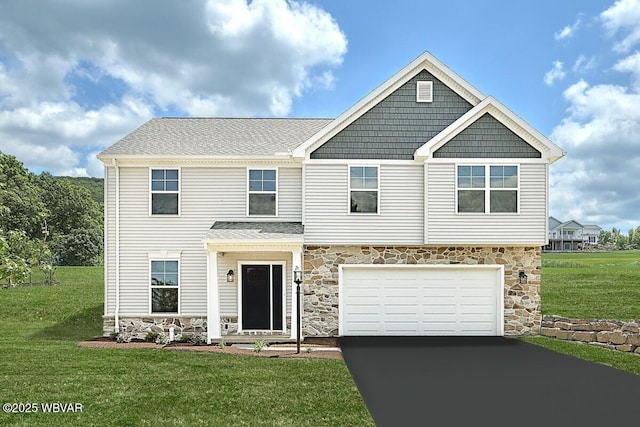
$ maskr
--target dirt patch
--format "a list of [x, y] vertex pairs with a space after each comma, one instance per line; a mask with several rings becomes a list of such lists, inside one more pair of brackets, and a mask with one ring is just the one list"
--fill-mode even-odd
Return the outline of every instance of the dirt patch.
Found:
[[174, 342], [167, 345], [163, 345], [147, 342], [139, 342], [119, 343], [110, 339], [106, 338], [79, 342], [77, 343], [78, 347], [85, 348], [131, 349], [152, 349], [159, 350], [180, 351], [203, 352], [217, 354], [243, 355], [248, 356], [274, 358], [296, 358], [319, 359], [342, 359], [342, 353], [337, 347], [320, 344], [303, 344], [299, 354], [296, 353], [295, 345], [287, 344], [275, 344], [265, 348], [258, 352], [250, 348], [241, 348], [234, 346], [228, 345], [221, 348], [216, 345], [194, 345], [178, 343]]

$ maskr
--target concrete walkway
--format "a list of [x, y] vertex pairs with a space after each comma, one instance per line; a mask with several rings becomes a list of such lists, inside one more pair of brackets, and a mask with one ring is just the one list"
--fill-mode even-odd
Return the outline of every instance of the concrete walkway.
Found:
[[640, 426], [640, 377], [602, 365], [561, 354], [519, 340], [497, 337], [342, 337], [340, 343], [343, 357], [375, 421], [378, 426], [533, 426], [540, 427], [563, 426]]

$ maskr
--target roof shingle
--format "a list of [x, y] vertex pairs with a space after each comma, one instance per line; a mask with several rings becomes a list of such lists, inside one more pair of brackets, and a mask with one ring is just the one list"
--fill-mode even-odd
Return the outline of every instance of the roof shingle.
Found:
[[292, 150], [332, 121], [332, 119], [261, 118], [153, 118], [102, 152], [100, 156], [135, 155], [164, 155], [185, 156], [194, 155], [217, 156], [241, 156], [245, 155], [268, 156]]
[[206, 240], [260, 240], [273, 239], [277, 240], [286, 239], [298, 239], [302, 238], [304, 231], [303, 223], [295, 222], [238, 222], [216, 221], [206, 235]]

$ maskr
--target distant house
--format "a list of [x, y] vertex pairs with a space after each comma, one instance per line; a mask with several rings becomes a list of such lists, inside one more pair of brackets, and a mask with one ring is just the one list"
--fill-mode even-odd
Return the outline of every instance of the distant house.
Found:
[[599, 236], [602, 229], [597, 225], [584, 225], [574, 220], [563, 222], [551, 216], [549, 219], [549, 242], [544, 248], [545, 251], [578, 251], [590, 248], [597, 247], [599, 243]]

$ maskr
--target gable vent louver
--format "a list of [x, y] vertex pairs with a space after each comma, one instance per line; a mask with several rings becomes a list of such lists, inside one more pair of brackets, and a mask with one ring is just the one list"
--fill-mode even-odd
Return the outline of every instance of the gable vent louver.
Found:
[[422, 102], [429, 103], [433, 102], [433, 81], [417, 81], [416, 98], [416, 102]]

